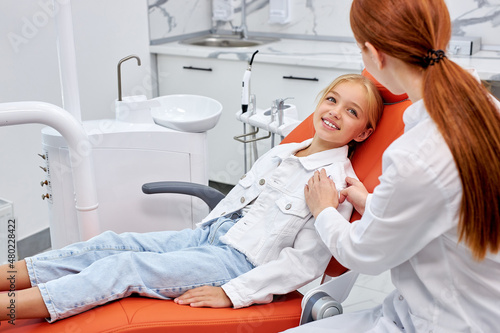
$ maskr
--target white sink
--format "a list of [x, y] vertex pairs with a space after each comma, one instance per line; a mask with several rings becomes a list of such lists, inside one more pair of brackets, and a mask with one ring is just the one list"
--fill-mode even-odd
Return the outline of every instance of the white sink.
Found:
[[253, 47], [275, 42], [280, 40], [278, 38], [264, 37], [258, 37], [242, 38], [237, 35], [221, 35], [211, 34], [203, 36], [196, 37], [180, 41], [179, 43], [183, 44], [199, 46], [208, 47], [233, 48], [249, 47]]
[[215, 127], [221, 115], [222, 109], [221, 103], [211, 98], [203, 96], [202, 95], [167, 95], [153, 99], [159, 102], [160, 106], [151, 108], [151, 115], [155, 123], [162, 126], [173, 129], [186, 132], [205, 132]]

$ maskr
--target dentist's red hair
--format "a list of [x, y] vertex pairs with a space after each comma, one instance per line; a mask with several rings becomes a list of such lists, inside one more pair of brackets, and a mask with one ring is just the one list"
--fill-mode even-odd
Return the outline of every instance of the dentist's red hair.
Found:
[[362, 45], [368, 42], [384, 53], [423, 71], [423, 99], [428, 112], [443, 136], [453, 155], [461, 180], [463, 193], [459, 215], [459, 241], [464, 241], [476, 259], [483, 260], [488, 251], [496, 254], [500, 248], [500, 115], [495, 107], [487, 90], [470, 74], [458, 65], [446, 57], [431, 65], [425, 60], [430, 50], [446, 50], [451, 34], [451, 24], [448, 10], [443, 0], [353, 0], [350, 15], [351, 28], [357, 41]]

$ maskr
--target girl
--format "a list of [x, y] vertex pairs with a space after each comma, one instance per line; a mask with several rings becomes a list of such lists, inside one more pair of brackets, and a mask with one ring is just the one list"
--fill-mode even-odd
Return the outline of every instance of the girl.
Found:
[[[198, 306], [239, 308], [255, 303], [271, 303], [274, 294], [284, 294], [296, 289], [322, 274], [331, 256], [314, 229], [313, 219], [304, 201], [303, 185], [316, 169], [323, 168], [337, 183], [339, 190], [344, 188], [346, 176], [355, 177], [347, 155], [349, 143], [364, 141], [374, 130], [382, 109], [382, 101], [374, 85], [365, 77], [358, 75], [347, 75], [338, 78], [326, 89], [315, 111], [314, 117], [315, 137], [304, 142], [280, 145], [263, 155], [232, 190], [194, 230], [168, 231], [143, 234], [133, 233], [116, 234], [108, 231], [85, 242], [75, 244], [35, 256], [16, 263], [14, 269], [5, 265], [0, 268], [0, 290], [9, 290], [8, 272], [16, 270], [16, 286], [19, 290], [16, 294], [16, 318], [48, 317], [50, 322], [77, 314], [101, 304], [136, 293], [145, 296], [163, 299], [174, 298], [177, 303]], [[338, 207], [340, 213], [348, 219], [353, 208], [348, 202]], [[0, 309], [6, 309], [10, 302], [8, 294], [0, 294]], [[6, 310], [0, 310], [1, 320], [9, 319]]]
[[298, 332], [497, 332], [500, 319], [500, 253], [500, 127], [499, 104], [473, 76], [449, 59], [445, 52], [451, 33], [450, 18], [444, 0], [354, 0], [351, 9], [351, 26], [361, 51], [366, 68], [376, 79], [395, 94], [406, 92], [413, 103], [404, 113], [405, 133], [384, 152], [383, 173], [373, 194], [368, 194], [360, 182], [348, 178], [349, 187], [340, 192], [340, 202], [347, 200], [364, 216], [351, 225], [335, 212], [337, 192], [323, 174], [316, 174], [306, 188], [306, 200], [316, 219], [317, 230], [336, 259], [346, 267], [365, 274], [378, 274], [390, 268], [395, 289], [378, 308], [330, 318], [299, 328]]

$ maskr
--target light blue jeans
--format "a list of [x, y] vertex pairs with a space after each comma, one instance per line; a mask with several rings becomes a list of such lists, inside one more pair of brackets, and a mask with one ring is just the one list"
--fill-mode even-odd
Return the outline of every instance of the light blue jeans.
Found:
[[108, 231], [85, 242], [76, 243], [58, 250], [54, 250], [25, 259], [32, 286], [38, 286], [50, 316], [50, 322], [71, 316], [108, 302], [134, 294], [161, 299], [173, 298], [181, 295], [187, 290], [205, 285], [220, 286], [232, 279], [254, 268], [242, 253], [218, 240], [239, 220], [239, 216], [235, 219], [224, 217], [214, 220], [211, 224], [203, 228], [147, 233], [128, 233], [118, 234]]

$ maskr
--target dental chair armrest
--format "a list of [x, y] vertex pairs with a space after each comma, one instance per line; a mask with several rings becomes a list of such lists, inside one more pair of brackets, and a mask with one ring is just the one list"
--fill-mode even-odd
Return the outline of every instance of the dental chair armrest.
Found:
[[169, 181], [162, 181], [160, 182], [155, 182], [143, 184], [142, 189], [143, 193], [147, 194], [166, 193], [173, 193], [190, 195], [195, 196], [199, 198], [205, 202], [211, 211], [226, 195], [215, 189], [205, 185], [187, 182]]
[[302, 312], [300, 321], [300, 325], [313, 321], [344, 313], [341, 304], [348, 296], [359, 274], [352, 271], [347, 271], [347, 272], [337, 277], [333, 277], [332, 279], [309, 291], [305, 294], [302, 300]]

